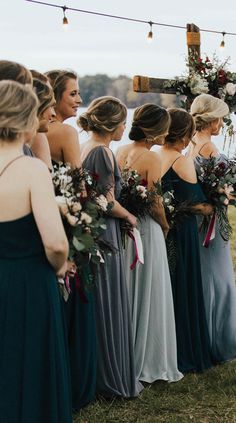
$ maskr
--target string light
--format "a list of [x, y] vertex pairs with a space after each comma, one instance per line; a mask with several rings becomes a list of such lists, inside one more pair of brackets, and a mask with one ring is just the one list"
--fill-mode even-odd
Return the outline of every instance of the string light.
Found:
[[65, 6], [62, 7], [63, 13], [63, 29], [67, 30], [68, 26], [68, 20], [66, 16], [66, 13], [67, 7]]
[[221, 43], [220, 42], [220, 47], [223, 48], [225, 47], [225, 42], [224, 38], [226, 34], [226, 32], [222, 32], [222, 38], [223, 36]]
[[150, 27], [147, 38], [147, 40], [149, 43], [152, 42], [153, 38], [152, 24], [153, 24], [151, 20], [149, 23]]
[[[103, 13], [86, 10], [85, 10], [74, 8], [63, 6], [68, 10], [83, 13], [100, 16], [110, 18], [128, 21], [140, 23], [149, 24], [160, 26], [179, 29], [182, 29], [186, 30], [186, 26], [176, 25], [170, 24], [151, 21], [148, 21], [140, 19], [131, 18], [123, 16], [114, 15]], [[25, 0], [25, 1], [46, 6], [58, 8], [63, 8], [61, 5], [49, 3], [47, 2], [36, 0]], [[222, 34], [223, 38], [226, 33], [218, 30], [213, 30], [209, 29], [199, 28], [200, 31], [209, 33]], [[227, 32], [227, 35], [229, 35], [236, 36], [236, 33], [232, 32]], [[224, 44], [224, 39], [223, 39], [221, 43], [223, 48]]]

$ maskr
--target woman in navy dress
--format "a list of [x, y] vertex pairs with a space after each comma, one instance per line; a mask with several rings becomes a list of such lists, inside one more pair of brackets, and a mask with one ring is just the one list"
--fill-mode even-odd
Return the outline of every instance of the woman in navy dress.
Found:
[[50, 174], [45, 164], [38, 159], [24, 156], [22, 149], [26, 137], [34, 137], [38, 123], [37, 116], [38, 101], [35, 94], [30, 86], [24, 86], [14, 81], [1, 81], [0, 87], [0, 199], [3, 206], [0, 211], [0, 361], [0, 408], [1, 420], [5, 422], [30, 423], [72, 423], [68, 354], [59, 292], [56, 275], [61, 277], [65, 274], [68, 245], [54, 195]]

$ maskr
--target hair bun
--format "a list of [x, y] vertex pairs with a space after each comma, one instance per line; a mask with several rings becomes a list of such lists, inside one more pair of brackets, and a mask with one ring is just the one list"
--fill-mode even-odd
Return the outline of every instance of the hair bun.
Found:
[[143, 130], [136, 124], [132, 124], [131, 130], [130, 130], [129, 134], [129, 138], [134, 141], [138, 141], [144, 138], [146, 138], [146, 136]]

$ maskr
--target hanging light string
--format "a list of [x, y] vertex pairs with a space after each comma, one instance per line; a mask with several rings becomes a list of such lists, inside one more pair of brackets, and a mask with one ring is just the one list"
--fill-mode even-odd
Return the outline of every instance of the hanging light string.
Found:
[[[185, 29], [186, 31], [186, 26], [176, 25], [151, 21], [144, 20], [140, 19], [131, 18], [123, 16], [114, 15], [103, 13], [91, 11], [75, 8], [50, 3], [36, 0], [24, 0], [31, 3], [33, 3], [51, 7], [58, 8], [65, 10], [77, 12], [94, 15], [110, 18], [128, 21], [142, 23], [150, 25], [150, 22], [154, 25], [160, 26], [181, 29]], [[219, 34], [229, 35], [236, 36], [236, 33], [230, 32], [221, 31], [215, 30], [198, 28], [201, 32], [205, 32]]]

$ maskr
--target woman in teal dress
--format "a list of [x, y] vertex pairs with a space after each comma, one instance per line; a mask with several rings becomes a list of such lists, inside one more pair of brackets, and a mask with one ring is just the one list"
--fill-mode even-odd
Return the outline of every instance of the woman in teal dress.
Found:
[[[70, 277], [70, 285], [71, 291], [68, 301], [63, 304], [64, 308], [68, 335], [68, 341], [70, 360], [72, 399], [73, 410], [77, 410], [83, 407], [93, 400], [95, 396], [96, 380], [97, 354], [96, 347], [96, 329], [94, 311], [94, 296], [93, 291], [84, 289], [90, 272], [89, 265], [83, 266], [82, 275], [80, 271], [80, 289], [74, 278], [76, 270], [74, 263], [68, 261], [68, 273]], [[71, 71], [56, 70], [47, 72], [47, 75], [53, 88], [56, 101], [55, 108], [56, 115], [51, 123], [47, 134], [52, 158], [53, 165], [57, 166], [59, 162], [70, 163], [73, 168], [80, 167], [80, 147], [78, 135], [78, 131], [69, 125], [64, 123], [64, 120], [76, 116], [78, 107], [81, 102], [81, 98], [79, 93], [78, 80], [77, 74]]]
[[1, 81], [0, 88], [0, 196], [2, 206], [0, 212], [0, 376], [0, 413], [2, 422], [27, 423], [72, 423], [72, 418], [68, 355], [60, 298], [58, 290], [56, 274], [61, 277], [65, 274], [68, 245], [55, 199], [49, 171], [42, 161], [23, 155], [23, 145], [26, 137], [34, 136], [37, 125], [37, 99], [31, 87], [11, 81]]
[[195, 213], [208, 214], [212, 212], [212, 207], [205, 203], [206, 200], [197, 182], [193, 160], [182, 155], [182, 150], [186, 148], [195, 130], [192, 117], [185, 111], [181, 109], [170, 109], [171, 123], [166, 141], [159, 153], [162, 163], [162, 174], [163, 192], [172, 191], [176, 201], [189, 206], [190, 212], [182, 217], [171, 229], [167, 237], [167, 249], [169, 256], [176, 324], [178, 365], [179, 370], [185, 373], [192, 371], [202, 371], [213, 366], [212, 357], [205, 313], [202, 284], [198, 237], [198, 231]]

